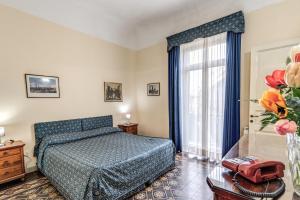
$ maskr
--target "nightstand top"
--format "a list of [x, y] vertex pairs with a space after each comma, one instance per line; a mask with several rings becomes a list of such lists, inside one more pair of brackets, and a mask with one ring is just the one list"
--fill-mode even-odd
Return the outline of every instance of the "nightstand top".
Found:
[[5, 142], [5, 146], [0, 147], [0, 150], [5, 150], [18, 147], [26, 145], [25, 144], [25, 143], [19, 140], [18, 140], [16, 141], [15, 141], [12, 143], [8, 141], [9, 142]]
[[133, 126], [137, 126], [139, 124], [137, 123], [131, 123], [127, 124], [119, 124], [118, 126], [128, 127]]

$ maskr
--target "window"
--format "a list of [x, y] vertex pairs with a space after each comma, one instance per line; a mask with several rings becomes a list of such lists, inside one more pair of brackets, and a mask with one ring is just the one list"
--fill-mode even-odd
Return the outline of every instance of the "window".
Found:
[[222, 146], [223, 122], [226, 73], [226, 33], [212, 36], [212, 37], [199, 39], [187, 44], [181, 45], [180, 72], [181, 96], [181, 103], [180, 107], [182, 135], [182, 145], [183, 151], [196, 155], [200, 158], [209, 158], [212, 160], [217, 160], [221, 158]]

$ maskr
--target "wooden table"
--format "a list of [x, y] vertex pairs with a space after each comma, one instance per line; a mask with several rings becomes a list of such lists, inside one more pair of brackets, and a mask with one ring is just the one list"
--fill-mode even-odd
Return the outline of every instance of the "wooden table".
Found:
[[6, 143], [5, 146], [0, 147], [0, 184], [11, 181], [17, 179], [22, 179], [25, 177], [25, 173], [24, 158], [23, 148], [25, 144], [21, 141], [16, 141], [12, 143]]
[[[286, 142], [285, 141], [285, 137], [275, 135], [258, 134], [246, 135], [242, 137], [239, 141], [228, 153], [223, 159], [230, 158], [248, 156], [248, 155], [270, 160], [277, 160], [282, 162], [286, 165], [285, 175], [283, 179], [286, 185], [286, 191], [278, 198], [281, 200], [300, 200], [300, 197], [293, 193], [293, 188], [288, 163]], [[243, 194], [234, 186], [232, 181], [233, 173], [220, 165], [219, 165], [213, 170], [207, 178], [207, 182], [214, 194], [214, 200], [234, 200], [255, 199]], [[239, 177], [240, 184], [247, 188], [257, 192], [264, 192], [265, 190], [266, 184], [263, 185], [259, 184], [254, 184], [241, 177]], [[271, 190], [278, 187], [278, 182], [271, 182], [268, 188]]]

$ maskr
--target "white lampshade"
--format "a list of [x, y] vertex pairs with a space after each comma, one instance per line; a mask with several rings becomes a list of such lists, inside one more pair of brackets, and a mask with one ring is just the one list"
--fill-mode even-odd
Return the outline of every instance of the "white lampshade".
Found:
[[0, 137], [5, 136], [5, 131], [4, 127], [0, 127]]
[[127, 113], [129, 114], [126, 114], [125, 118], [126, 116], [126, 119], [130, 120], [131, 118], [131, 114]]

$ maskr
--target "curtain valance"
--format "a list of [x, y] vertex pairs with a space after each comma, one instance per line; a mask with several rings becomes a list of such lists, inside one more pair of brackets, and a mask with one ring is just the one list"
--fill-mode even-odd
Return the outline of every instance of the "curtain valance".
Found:
[[240, 11], [235, 13], [219, 19], [213, 21], [190, 29], [176, 34], [171, 36], [167, 37], [168, 45], [168, 51], [170, 51], [173, 47], [178, 46], [182, 45], [181, 44], [190, 42], [198, 38], [203, 38], [208, 37], [225, 32], [244, 33], [244, 29], [245, 25], [243, 12], [241, 11]]

